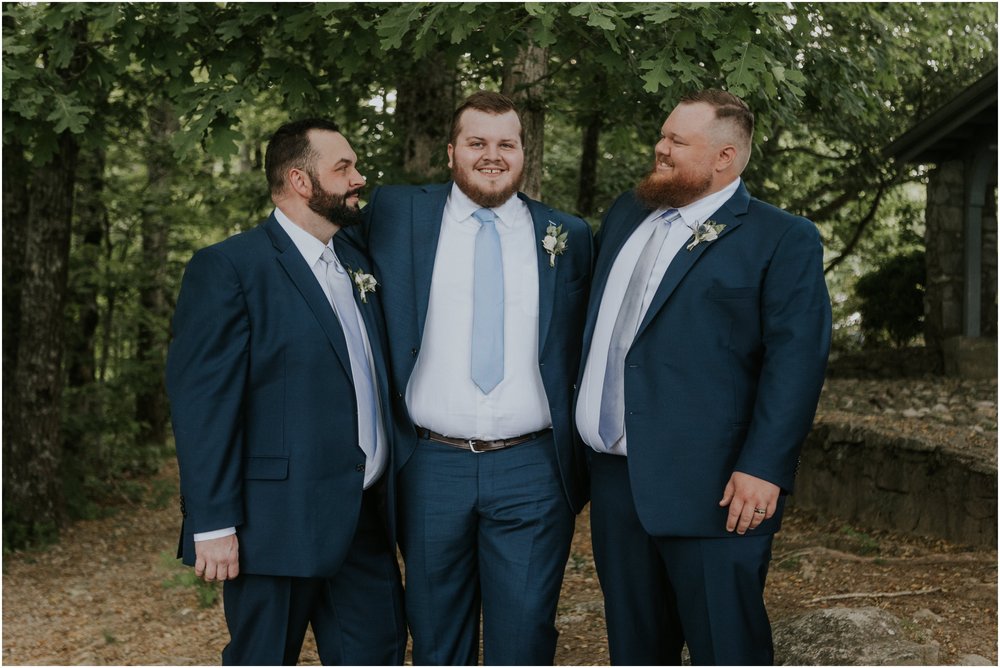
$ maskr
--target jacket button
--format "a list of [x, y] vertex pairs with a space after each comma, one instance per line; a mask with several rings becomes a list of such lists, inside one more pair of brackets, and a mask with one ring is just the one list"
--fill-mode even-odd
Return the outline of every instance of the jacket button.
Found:
[[356, 465], [355, 470], [358, 472], [363, 472], [367, 469], [364, 463]]
[[418, 352], [417, 348], [412, 348], [411, 351], [411, 355], [412, 357], [416, 357]]

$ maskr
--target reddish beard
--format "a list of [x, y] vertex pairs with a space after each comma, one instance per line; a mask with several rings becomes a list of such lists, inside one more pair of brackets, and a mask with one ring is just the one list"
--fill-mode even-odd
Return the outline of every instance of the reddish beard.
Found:
[[456, 164], [452, 169], [452, 178], [463, 193], [480, 206], [488, 208], [499, 207], [518, 191], [523, 181], [523, 170], [513, 178], [509, 186], [496, 190], [486, 190], [473, 183]]
[[678, 208], [689, 204], [699, 199], [710, 190], [712, 183], [712, 176], [710, 172], [700, 175], [694, 172], [681, 172], [675, 168], [672, 174], [658, 174], [655, 164], [653, 170], [635, 187], [635, 193], [637, 197], [644, 205], [653, 210], [667, 207]]

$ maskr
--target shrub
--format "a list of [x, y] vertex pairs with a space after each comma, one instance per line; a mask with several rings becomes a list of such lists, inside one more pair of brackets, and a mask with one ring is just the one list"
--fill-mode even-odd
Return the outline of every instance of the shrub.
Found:
[[875, 270], [864, 275], [856, 282], [855, 291], [860, 303], [859, 308], [862, 318], [861, 329], [870, 343], [879, 343], [888, 339], [894, 346], [901, 347], [911, 342], [923, 331], [926, 272], [924, 251], [914, 251], [909, 253], [891, 256]]

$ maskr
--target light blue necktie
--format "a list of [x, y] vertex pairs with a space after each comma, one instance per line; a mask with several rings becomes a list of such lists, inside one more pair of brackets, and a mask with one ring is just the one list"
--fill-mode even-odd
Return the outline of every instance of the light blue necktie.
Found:
[[641, 308], [654, 265], [673, 222], [680, 218], [680, 213], [675, 209], [669, 209], [658, 218], [653, 232], [640, 254], [630, 279], [612, 332], [602, 390], [599, 424], [599, 435], [606, 449], [610, 450], [620, 440], [624, 433], [624, 365], [626, 355], [634, 339], [640, 320]]
[[377, 448], [377, 421], [378, 417], [377, 401], [370, 365], [353, 295], [353, 281], [339, 261], [332, 249], [328, 246], [324, 249], [321, 259], [325, 264], [325, 278], [331, 294], [335, 313], [341, 325], [348, 346], [355, 391], [358, 405], [359, 433], [360, 446], [368, 458], [373, 458]]
[[481, 224], [475, 240], [474, 263], [474, 287], [471, 369], [471, 378], [484, 394], [489, 394], [504, 377], [504, 295], [501, 244], [495, 224], [495, 214], [489, 208], [482, 208], [472, 214]]

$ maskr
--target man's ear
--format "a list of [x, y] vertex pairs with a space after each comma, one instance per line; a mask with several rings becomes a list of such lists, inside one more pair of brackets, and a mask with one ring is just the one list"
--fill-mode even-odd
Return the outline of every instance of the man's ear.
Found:
[[453, 162], [454, 146], [450, 142], [447, 146], [448, 162], [447, 166], [450, 168], [453, 168]]
[[716, 171], [721, 172], [726, 171], [732, 167], [736, 161], [738, 156], [738, 152], [734, 145], [729, 144], [720, 148], [717, 154], [716, 165]]
[[287, 171], [286, 181], [290, 189], [304, 198], [308, 199], [312, 194], [312, 182], [308, 175], [304, 170], [297, 168], [292, 168]]

